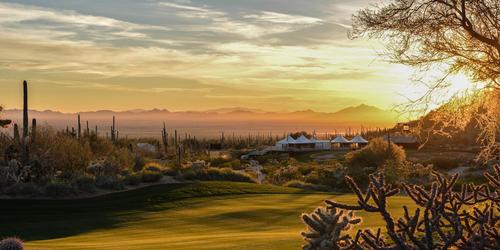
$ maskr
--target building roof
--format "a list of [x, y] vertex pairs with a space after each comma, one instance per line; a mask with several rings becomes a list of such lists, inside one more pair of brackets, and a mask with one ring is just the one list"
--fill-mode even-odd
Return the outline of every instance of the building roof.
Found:
[[360, 143], [362, 144], [367, 143], [369, 142], [360, 135], [358, 135], [354, 137], [351, 141], [353, 143]]
[[292, 144], [296, 143], [296, 141], [293, 137], [289, 135], [289, 136], [286, 137], [288, 138], [285, 138], [277, 142], [277, 144]]
[[340, 135], [338, 136], [334, 139], [333, 138], [332, 143], [352, 143], [348, 140], [344, 137], [345, 136]]
[[294, 141], [296, 142], [294, 143], [299, 144], [307, 144], [314, 143], [314, 141], [312, 141], [303, 135], [302, 135]]

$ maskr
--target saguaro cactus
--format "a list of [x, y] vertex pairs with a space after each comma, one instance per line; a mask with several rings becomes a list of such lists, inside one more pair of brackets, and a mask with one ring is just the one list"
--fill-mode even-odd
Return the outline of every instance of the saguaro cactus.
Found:
[[163, 123], [162, 138], [162, 140], [164, 148], [165, 153], [168, 153], [168, 132], [167, 134], [165, 123]]
[[115, 121], [115, 116], [113, 116], [113, 119], [111, 129], [111, 140], [114, 142], [116, 140], [116, 136]]
[[175, 135], [174, 140], [174, 144], [177, 149], [178, 145], [178, 133], [176, 129], [174, 132]]
[[86, 136], [90, 136], [90, 134], [89, 123], [87, 119], [86, 124]]
[[34, 143], [36, 138], [37, 121], [36, 119], [32, 119], [31, 135], [31, 142]]
[[23, 164], [28, 164], [29, 160], [29, 143], [27, 140], [29, 135], [29, 131], [28, 110], [28, 86], [27, 81], [23, 81], [23, 132], [21, 144], [22, 152], [22, 160]]
[[79, 113], [78, 116], [78, 132], [77, 137], [80, 138], [81, 138], [81, 118]]
[[19, 129], [17, 124], [14, 124], [14, 139], [16, 142], [16, 143], [20, 144], [20, 136]]
[[28, 116], [28, 88], [27, 81], [23, 81], [23, 136], [23, 142], [28, 135], [28, 129], [29, 125]]

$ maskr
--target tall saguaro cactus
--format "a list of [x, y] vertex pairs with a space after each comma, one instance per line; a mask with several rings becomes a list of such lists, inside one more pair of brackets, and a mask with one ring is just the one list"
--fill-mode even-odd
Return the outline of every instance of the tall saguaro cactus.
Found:
[[20, 144], [20, 137], [19, 128], [17, 124], [14, 124], [14, 139], [16, 143]]
[[27, 137], [29, 132], [28, 129], [29, 125], [28, 116], [28, 85], [26, 80], [24, 81], [23, 82], [23, 135], [22, 133], [23, 141], [24, 141], [26, 137]]
[[115, 137], [116, 133], [115, 126], [115, 116], [113, 116], [113, 120], [111, 128], [111, 141], [113, 141], [114, 142], [116, 138]]
[[162, 137], [163, 147], [164, 145], [164, 150], [167, 155], [168, 152], [168, 132], [167, 134], [165, 123], [163, 123]]
[[31, 135], [31, 143], [34, 143], [36, 139], [37, 125], [37, 121], [36, 119], [32, 119]]
[[23, 81], [23, 131], [21, 144], [22, 160], [23, 164], [28, 164], [29, 162], [29, 143], [27, 139], [29, 135], [29, 131], [28, 110], [28, 85], [27, 81]]
[[78, 132], [77, 137], [80, 138], [81, 138], [81, 118], [79, 113], [78, 116]]

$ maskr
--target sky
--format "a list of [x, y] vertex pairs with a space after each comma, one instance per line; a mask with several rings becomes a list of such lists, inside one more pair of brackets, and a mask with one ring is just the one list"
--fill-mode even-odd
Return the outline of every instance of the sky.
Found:
[[167, 0], [26, 0], [22, 1], [0, 1], [0, 104], [8, 109], [22, 107], [21, 80], [28, 80], [30, 87], [30, 108], [42, 110], [48, 109], [69, 112], [109, 109], [118, 110], [163, 108], [174, 111], [243, 107], [273, 111], [314, 110], [324, 112], [333, 112], [345, 107], [366, 104], [390, 109], [414, 89], [409, 88], [412, 71], [408, 68], [387, 63], [379, 54], [383, 48], [379, 41], [363, 39], [351, 40], [347, 37], [353, 13], [375, 2], [368, 0]]

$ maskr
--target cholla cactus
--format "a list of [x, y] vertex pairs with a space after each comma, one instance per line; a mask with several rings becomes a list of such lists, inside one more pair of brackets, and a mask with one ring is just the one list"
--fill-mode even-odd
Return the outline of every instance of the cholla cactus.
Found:
[[[346, 177], [347, 182], [358, 198], [357, 204], [345, 204], [330, 200], [325, 201], [328, 209], [342, 209], [352, 211], [364, 211], [370, 213], [379, 213], [386, 225], [386, 232], [388, 239], [384, 239], [379, 228], [376, 234], [368, 230], [358, 231], [353, 241], [348, 235], [338, 238], [338, 234], [333, 234], [330, 240], [325, 243], [338, 245], [324, 245], [329, 249], [423, 249], [427, 250], [436, 249], [499, 249], [500, 243], [500, 218], [499, 214], [500, 198], [500, 166], [496, 165], [493, 173], [484, 173], [489, 183], [481, 185], [467, 184], [462, 185], [461, 192], [455, 192], [453, 188], [458, 178], [458, 173], [449, 179], [436, 172], [432, 173], [436, 180], [432, 184], [430, 190], [426, 190], [423, 186], [402, 184], [404, 190], [417, 206], [413, 213], [404, 205], [404, 216], [398, 218], [390, 213], [387, 206], [389, 197], [396, 195], [401, 191], [397, 188], [393, 188], [385, 182], [384, 174], [372, 174], [366, 192], [362, 192], [352, 178]], [[320, 217], [323, 209], [316, 216], [312, 215], [307, 221], [318, 233], [310, 235], [315, 239], [322, 237], [327, 238], [324, 220]], [[304, 249], [325, 249], [321, 240], [314, 241], [306, 239], [311, 247]], [[340, 223], [338, 219], [333, 223]]]
[[24, 245], [22, 241], [20, 239], [11, 237], [12, 238], [6, 238], [1, 241], [0, 242], [0, 250], [22, 250], [24, 249]]
[[351, 245], [351, 240], [349, 235], [341, 235], [341, 233], [350, 230], [355, 225], [361, 223], [361, 219], [354, 216], [354, 212], [334, 208], [332, 209], [324, 207], [318, 207], [313, 213], [309, 214], [306, 213], [302, 214], [302, 220], [307, 226], [307, 230], [301, 233], [304, 239], [307, 243], [303, 246], [303, 250], [320, 250], [343, 249], [346, 247]]

